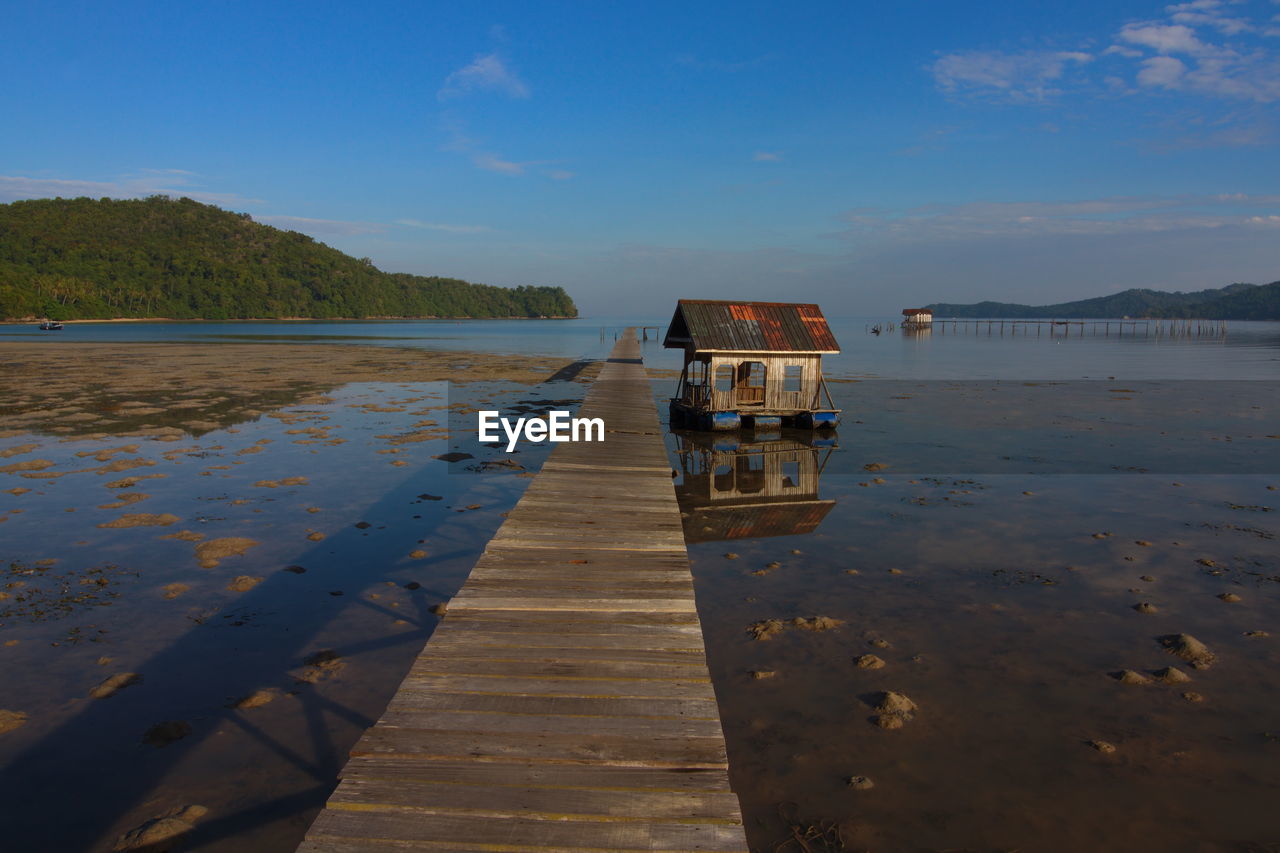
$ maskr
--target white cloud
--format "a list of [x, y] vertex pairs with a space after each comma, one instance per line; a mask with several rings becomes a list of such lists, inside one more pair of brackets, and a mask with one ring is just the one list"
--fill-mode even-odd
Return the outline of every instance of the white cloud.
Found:
[[297, 231], [311, 235], [350, 236], [373, 233], [381, 233], [385, 231], [385, 226], [375, 223], [320, 219], [285, 215], [260, 215], [253, 217], [256, 221], [283, 229]]
[[477, 56], [472, 63], [450, 74], [436, 95], [441, 100], [456, 98], [477, 92], [496, 92], [516, 98], [528, 98], [530, 93], [527, 86], [504, 62], [496, 53]]
[[942, 90], [949, 93], [971, 93], [997, 96], [1017, 101], [1039, 101], [1061, 93], [1057, 86], [1069, 68], [1089, 63], [1094, 58], [1089, 54], [1077, 51], [1030, 51], [1014, 54], [995, 51], [972, 51], [943, 55], [931, 66], [935, 79]]
[[0, 201], [58, 197], [69, 198], [82, 197], [139, 198], [155, 195], [165, 195], [190, 198], [194, 200], [222, 206], [260, 204], [262, 199], [247, 198], [233, 193], [208, 192], [192, 187], [188, 178], [196, 173], [173, 169], [159, 170], [145, 169], [136, 174], [123, 175], [113, 180], [101, 181], [78, 179], [35, 178], [23, 176], [0, 176]]
[[1090, 54], [1072, 51], [1029, 51], [1017, 54], [994, 51], [955, 52], [943, 56], [931, 67], [939, 88], [948, 93], [972, 93], [1017, 102], [1037, 102], [1062, 95], [1067, 92], [1131, 96], [1155, 91], [1184, 93], [1229, 101], [1273, 102], [1280, 99], [1280, 59], [1266, 35], [1280, 35], [1280, 15], [1271, 16], [1271, 23], [1250, 20], [1233, 12], [1243, 4], [1223, 0], [1194, 0], [1165, 6], [1165, 19], [1129, 22], [1118, 27], [1112, 44], [1098, 52], [1095, 64]]
[[1193, 0], [1193, 2], [1176, 4], [1165, 7], [1165, 11], [1169, 13], [1172, 20], [1178, 23], [1190, 24], [1194, 26], [1213, 26], [1226, 35], [1231, 35], [1255, 29], [1247, 20], [1226, 15], [1221, 0]]
[[524, 173], [526, 164], [502, 159], [494, 154], [481, 152], [472, 155], [472, 161], [478, 167], [485, 170], [511, 175], [520, 175]]
[[1118, 34], [1121, 40], [1134, 44], [1154, 49], [1163, 54], [1178, 53], [1198, 54], [1207, 52], [1207, 46], [1198, 39], [1195, 32], [1191, 27], [1179, 24], [1170, 25], [1143, 23], [1125, 25]]
[[751, 159], [755, 162], [777, 162], [783, 159], [782, 154], [778, 152], [756, 151]]
[[1185, 65], [1177, 58], [1166, 56], [1158, 56], [1145, 59], [1142, 63], [1142, 68], [1139, 72], [1137, 78], [1139, 84], [1145, 86], [1159, 86], [1165, 88], [1174, 88], [1182, 78], [1186, 70]]
[[931, 205], [898, 211], [857, 209], [847, 212], [842, 218], [850, 227], [839, 236], [914, 243], [976, 238], [1087, 235], [1114, 235], [1211, 229], [1252, 224], [1270, 219], [1271, 212], [1253, 213], [1258, 207], [1280, 209], [1280, 197], [1227, 194], [1200, 196], [1160, 197], [1120, 197], [1061, 202], [979, 202], [955, 205]]
[[1273, 127], [1261, 124], [1229, 125], [1211, 131], [1186, 133], [1169, 139], [1163, 139], [1147, 144], [1150, 148], [1162, 152], [1217, 148], [1244, 148], [1270, 146], [1276, 143], [1277, 135]]
[[[517, 161], [508, 159], [490, 150], [483, 150], [483, 141], [467, 135], [465, 123], [453, 116], [445, 116], [443, 123], [449, 140], [441, 146], [441, 150], [458, 152], [467, 156], [475, 167], [485, 170], [513, 176], [524, 175], [530, 167], [557, 165], [560, 161], [555, 160], [541, 160]], [[574, 177], [576, 173], [560, 168], [544, 171], [546, 176], [554, 180], [567, 180]]]
[[395, 224], [416, 228], [439, 231], [454, 234], [472, 234], [488, 232], [492, 230], [489, 226], [479, 225], [468, 225], [437, 223], [432, 223], [411, 219], [398, 219]]

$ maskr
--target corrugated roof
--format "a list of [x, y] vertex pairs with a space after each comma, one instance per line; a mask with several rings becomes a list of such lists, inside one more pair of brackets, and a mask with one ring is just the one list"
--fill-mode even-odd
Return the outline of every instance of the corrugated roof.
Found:
[[810, 501], [754, 506], [746, 505], [706, 506], [695, 508], [684, 514], [683, 525], [686, 541], [694, 543], [747, 538], [760, 538], [788, 535], [802, 535], [811, 533], [818, 527], [835, 504], [835, 500], [812, 500]]
[[696, 350], [796, 352], [800, 351], [839, 352], [839, 348], [819, 307], [815, 304], [718, 301], [703, 300], [679, 300], [663, 346], [681, 348], [691, 340]]

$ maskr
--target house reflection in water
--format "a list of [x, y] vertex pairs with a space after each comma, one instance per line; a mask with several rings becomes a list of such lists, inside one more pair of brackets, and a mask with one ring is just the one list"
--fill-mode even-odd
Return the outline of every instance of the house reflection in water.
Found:
[[837, 446], [835, 434], [823, 436], [797, 431], [784, 438], [778, 433], [737, 433], [675, 432], [681, 478], [675, 486], [687, 543], [813, 533], [837, 501], [818, 498], [820, 476], [829, 456]]

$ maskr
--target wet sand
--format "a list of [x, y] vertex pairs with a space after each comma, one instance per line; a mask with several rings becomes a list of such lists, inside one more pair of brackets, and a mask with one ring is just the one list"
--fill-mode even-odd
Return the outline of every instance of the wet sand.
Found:
[[[565, 361], [315, 345], [78, 345], [77, 349], [0, 344], [0, 530], [6, 545], [0, 587], [0, 801], [9, 805], [4, 836], [19, 849], [107, 850], [175, 838], [175, 850], [291, 851], [332, 787], [350, 745], [378, 715], [476, 557], [541, 461], [537, 452], [483, 453], [448, 436], [449, 415], [484, 404], [522, 413], [581, 394], [593, 371], [545, 387], [500, 381], [515, 376], [537, 383], [569, 366]], [[820, 490], [837, 502], [811, 535], [745, 536], [690, 546], [710, 661], [752, 850], [880, 850], [1190, 851], [1220, 853], [1266, 850], [1280, 835], [1270, 802], [1279, 786], [1275, 708], [1280, 706], [1280, 566], [1276, 545], [1279, 478], [1268, 473], [1182, 476], [1133, 472], [1128, 446], [1056, 391], [968, 426], [1002, 430], [1009, 410], [1035, 424], [1056, 423], [1071, 452], [1001, 431], [1001, 454], [1059, 463], [1094, 457], [1109, 476], [903, 473], [908, 463], [957, 457], [924, 396], [896, 402], [885, 422], [847, 423]], [[1180, 440], [1193, 455], [1221, 445], [1256, 450], [1275, 430], [1205, 429], [1207, 406]], [[1136, 437], [1177, 427], [1175, 406], [1145, 417], [1143, 406], [1109, 400], [1099, 412]], [[442, 379], [468, 384], [465, 399], [451, 397]]]
[[449, 416], [483, 405], [524, 411], [551, 400], [572, 408], [596, 369], [573, 369], [576, 381], [541, 382], [573, 365], [563, 359], [316, 345], [181, 344], [40, 346], [0, 344], [0, 668], [0, 802], [5, 802], [4, 848], [53, 850], [172, 849], [244, 851], [291, 851], [332, 788], [350, 746], [381, 711], [480, 551], [544, 458], [545, 447], [506, 453], [468, 445], [468, 459], [450, 465]]
[[[263, 409], [285, 405], [351, 382], [396, 382], [400, 383], [506, 381], [527, 384], [541, 382], [573, 363], [563, 359], [343, 345], [133, 343], [129, 344], [81, 343], [65, 346], [0, 341], [0, 435], [16, 429], [33, 429], [67, 436], [100, 433], [179, 440], [183, 434], [198, 435], [260, 415]], [[599, 369], [591, 364], [575, 378], [587, 382]]]
[[[1145, 853], [1241, 853], [1274, 849], [1280, 826], [1272, 801], [1280, 785], [1280, 646], [1273, 626], [1280, 623], [1280, 497], [1273, 420], [1249, 420], [1265, 400], [1211, 393], [1202, 388], [1182, 420], [1166, 406], [1118, 405], [1088, 390], [1043, 395], [1020, 387], [965, 391], [991, 415], [962, 423], [928, 416], [937, 408], [913, 401], [917, 417], [863, 407], [845, 426], [812, 498], [836, 502], [811, 534], [790, 530], [807, 516], [786, 514], [785, 490], [768, 499], [768, 464], [722, 457], [689, 519], [704, 540], [690, 546], [699, 607], [729, 751], [731, 779], [741, 802], [753, 851], [1141, 851]], [[987, 447], [989, 457], [1060, 472], [1085, 459], [1097, 474], [921, 473], [921, 464], [991, 465], [972, 450]], [[1126, 434], [1178, 437], [1153, 474], [1134, 467], [1131, 441], [1120, 442], [1101, 420], [1121, 421]], [[1178, 451], [1186, 468], [1204, 471], [1237, 457], [1253, 461], [1251, 472], [1174, 474]], [[1019, 425], [1035, 428], [1026, 440], [1016, 438]], [[801, 630], [821, 620], [829, 630]]]

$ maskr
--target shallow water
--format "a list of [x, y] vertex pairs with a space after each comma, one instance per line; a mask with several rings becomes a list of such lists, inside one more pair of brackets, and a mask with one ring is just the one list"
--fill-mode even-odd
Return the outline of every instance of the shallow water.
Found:
[[[708, 498], [689, 531], [699, 608], [753, 850], [772, 851], [799, 826], [843, 831], [847, 850], [1265, 850], [1280, 834], [1268, 804], [1277, 787], [1278, 603], [1276, 387], [1280, 324], [1232, 324], [1228, 339], [870, 335], [862, 320], [835, 322], [844, 353], [828, 362], [833, 381], [846, 423], [808, 472], [805, 449], [781, 472], [815, 496], [723, 512]], [[491, 454], [495, 476], [470, 474], [480, 461], [432, 458], [475, 443], [442, 435], [449, 403], [524, 411], [540, 398], [571, 407], [580, 383], [470, 385], [459, 395], [442, 383], [343, 383], [336, 375], [323, 397], [288, 395], [200, 413], [206, 424], [188, 429], [185, 413], [111, 414], [115, 429], [162, 422], [159, 435], [76, 438], [102, 422], [63, 425], [55, 407], [38, 423], [0, 437], [0, 451], [35, 443], [0, 466], [44, 458], [52, 465], [0, 474], [0, 587], [0, 708], [25, 713], [23, 724], [0, 735], [5, 839], [19, 849], [106, 850], [127, 830], [187, 805], [206, 806], [186, 850], [290, 851], [331, 789], [348, 748], [381, 711], [438, 618], [428, 608], [451, 597], [527, 481], [510, 463], [536, 471], [546, 448]], [[372, 344], [598, 358], [613, 344], [609, 320], [295, 324], [101, 324], [40, 341], [62, 347], [92, 333], [110, 340]], [[1191, 632], [1219, 655], [1213, 668], [1196, 671], [1161, 649], [1156, 636]], [[881, 690], [903, 691], [920, 709], [900, 730], [883, 730], [869, 721]], [[161, 538], [179, 532], [259, 543], [204, 569], [191, 538]], [[1173, 665], [1191, 674], [1189, 685], [1122, 685], [1108, 673]], [[843, 622], [828, 632], [786, 627], [769, 641], [751, 640], [750, 624], [821, 616]], [[137, 672], [143, 679], [102, 700], [87, 694], [110, 675]], [[169, 526], [99, 527], [134, 512], [179, 517]], [[678, 354], [650, 341], [645, 363], [660, 371], [679, 367]], [[851, 659], [872, 652], [887, 662], [881, 670], [857, 669]], [[675, 380], [654, 379], [660, 412]], [[0, 326], [0, 340], [31, 340], [29, 331]], [[95, 473], [122, 460], [155, 464]], [[850, 776], [869, 776], [873, 789], [851, 789]], [[262, 690], [268, 703], [231, 707]], [[1117, 750], [1105, 755], [1087, 743], [1108, 740]], [[98, 452], [139, 445], [99, 461]]]
[[[741, 800], [752, 850], [1249, 851], [1272, 849], [1280, 830], [1271, 802], [1280, 783], [1275, 710], [1280, 699], [1278, 637], [1251, 635], [1280, 625], [1280, 548], [1276, 548], [1280, 441], [1262, 438], [1249, 452], [1258, 473], [1202, 474], [1139, 473], [1124, 465], [1100, 474], [941, 473], [881, 455], [893, 442], [863, 440], [871, 424], [851, 424], [809, 448], [813, 436], [791, 431], [716, 439], [684, 433], [669, 438], [711, 669], [724, 722], [733, 785]], [[1081, 453], [1105, 467], [1128, 459], [1107, 437], [1080, 427], [1037, 449], [1044, 468]], [[1158, 637], [1191, 633], [1218, 655], [1213, 666], [1201, 670], [1167, 652]], [[899, 730], [879, 727], [875, 708], [887, 690], [907, 695], [919, 708]], [[1182, 467], [1211, 469], [1236, 451], [1202, 435]], [[1186, 684], [1125, 684], [1113, 676], [1126, 669], [1149, 675], [1173, 664], [1191, 677]], [[915, 421], [916, 438], [947, 444], [954, 420]], [[1053, 396], [1016, 410], [1028, 427], [1060, 413]], [[1156, 410], [1145, 424], [1132, 412], [1133, 425], [1153, 434], [1170, 425]], [[1013, 451], [1005, 424], [987, 424], [994, 446]], [[757, 640], [749, 629], [778, 619], [770, 638]], [[840, 622], [826, 631], [806, 630], [815, 616]], [[880, 668], [862, 668], [854, 661], [865, 654], [881, 658]]]
[[[870, 330], [884, 319], [834, 316], [830, 324], [843, 352], [824, 358], [826, 376], [838, 379], [869, 377], [927, 379], [1274, 379], [1280, 375], [1280, 322], [1230, 321], [1226, 334], [1175, 336], [1145, 331], [1072, 327], [1055, 332], [1048, 326], [951, 328], [942, 322], [931, 332], [914, 334], [898, 329], [875, 336]], [[63, 332], [40, 332], [31, 324], [0, 324], [0, 340], [37, 341], [54, 345], [86, 341], [113, 342], [189, 342], [330, 343], [544, 355], [578, 358], [605, 356], [622, 327], [643, 322], [665, 329], [669, 316], [645, 320], [609, 317], [556, 320], [279, 321], [71, 323]], [[680, 358], [677, 350], [663, 350], [659, 339], [643, 345], [647, 367], [680, 370]]]
[[[539, 467], [545, 448], [489, 454], [506, 476], [476, 476], [482, 457], [451, 463], [434, 457], [453, 450], [443, 431], [452, 403], [446, 382], [419, 384], [357, 383], [179, 441], [150, 437], [53, 438], [36, 432], [5, 436], [0, 450], [20, 448], [0, 466], [41, 459], [41, 464], [0, 475], [0, 531], [4, 544], [0, 634], [1, 708], [25, 715], [22, 724], [0, 736], [0, 802], [5, 803], [3, 848], [18, 850], [109, 850], [122, 833], [193, 804], [208, 809], [185, 849], [291, 851], [328, 795], [351, 745], [378, 716], [439, 618], [430, 608], [449, 600], [527, 482], [518, 472]], [[586, 386], [559, 381], [539, 386], [476, 382], [467, 386], [467, 401], [522, 409], [548, 398], [570, 408]], [[89, 693], [110, 676], [131, 673], [141, 678], [104, 699]], [[215, 563], [201, 548], [228, 539], [252, 543]]]

